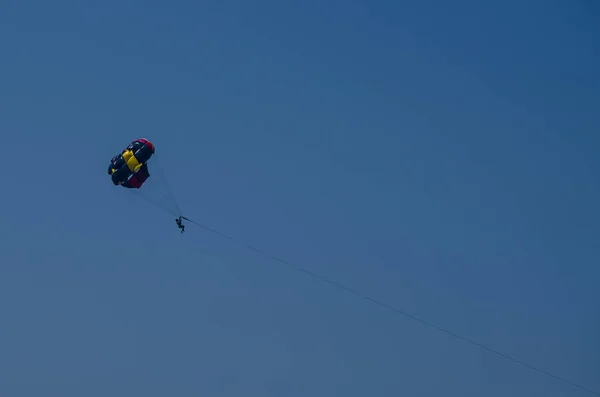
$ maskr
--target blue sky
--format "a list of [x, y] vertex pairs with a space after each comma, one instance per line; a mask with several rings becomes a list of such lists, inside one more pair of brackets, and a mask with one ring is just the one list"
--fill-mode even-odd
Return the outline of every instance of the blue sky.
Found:
[[0, 391], [3, 396], [263, 396], [513, 396], [574, 397], [584, 393], [334, 289], [191, 225], [181, 237], [170, 215], [112, 185], [106, 173], [108, 161], [135, 137], [151, 138], [184, 214], [230, 235], [458, 333], [595, 390], [600, 390], [599, 285], [600, 186], [598, 182], [599, 5], [591, 1], [509, 1], [491, 6], [475, 1], [443, 2], [277, 1], [136, 2], [4, 1], [0, 15], [2, 46], [0, 105], [4, 189], [0, 199]]

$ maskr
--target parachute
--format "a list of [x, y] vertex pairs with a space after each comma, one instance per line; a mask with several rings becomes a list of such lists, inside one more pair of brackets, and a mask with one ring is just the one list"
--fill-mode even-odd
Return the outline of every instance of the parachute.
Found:
[[139, 189], [150, 176], [147, 163], [154, 154], [155, 150], [154, 144], [147, 139], [141, 138], [133, 141], [119, 154], [112, 158], [108, 168], [108, 173], [111, 177], [112, 181], [114, 185], [120, 185], [126, 188], [133, 189], [131, 188]]
[[[178, 204], [167, 180], [166, 175], [160, 164], [158, 157], [156, 156], [154, 143], [144, 138], [139, 138], [130, 142], [126, 148], [112, 158], [108, 167], [108, 172], [114, 185], [123, 187], [134, 193], [144, 200], [162, 209], [175, 216], [181, 216], [181, 212]], [[153, 171], [151, 176], [149, 168], [149, 163]]]

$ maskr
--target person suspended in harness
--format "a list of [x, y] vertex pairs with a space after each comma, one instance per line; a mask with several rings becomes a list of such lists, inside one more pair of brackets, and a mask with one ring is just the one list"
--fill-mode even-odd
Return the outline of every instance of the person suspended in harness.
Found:
[[181, 228], [181, 233], [184, 233], [185, 229], [185, 225], [182, 224], [182, 218], [180, 215], [176, 220], [177, 225], [180, 230]]

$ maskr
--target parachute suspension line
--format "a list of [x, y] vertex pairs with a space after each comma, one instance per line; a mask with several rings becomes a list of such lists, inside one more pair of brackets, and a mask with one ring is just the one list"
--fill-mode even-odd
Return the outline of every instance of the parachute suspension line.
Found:
[[159, 156], [155, 153], [152, 159], [148, 162], [149, 172], [150, 176], [141, 189], [130, 189], [129, 191], [146, 201], [176, 217], [181, 216], [181, 211], [175, 195], [169, 183], [163, 166]]
[[560, 376], [554, 374], [509, 355], [499, 351], [442, 327], [402, 310], [375, 298], [371, 297], [352, 288], [291, 263], [287, 261], [249, 244], [236, 239], [228, 235], [194, 220], [182, 216], [182, 218], [195, 225], [209, 232], [243, 246], [257, 253], [307, 275], [358, 297], [375, 305], [395, 313], [422, 324], [423, 325], [460, 340], [488, 352], [553, 379], [593, 395], [600, 396], [600, 392], [595, 391]]
[[163, 178], [167, 191], [167, 193], [171, 198], [175, 206], [177, 213], [176, 217], [177, 216], [181, 216], [182, 214], [181, 210], [178, 203], [176, 199], [176, 197], [170, 184], [167, 177], [166, 171], [162, 165], [162, 163], [160, 160], [160, 156], [156, 156], [155, 152], [156, 159], [159, 163], [157, 168], [159, 168]]
[[176, 217], [180, 216], [180, 214], [179, 213], [168, 209], [159, 203], [141, 194], [137, 191], [132, 189], [133, 190], [128, 190], [133, 194], [134, 194], [143, 200], [172, 215]]

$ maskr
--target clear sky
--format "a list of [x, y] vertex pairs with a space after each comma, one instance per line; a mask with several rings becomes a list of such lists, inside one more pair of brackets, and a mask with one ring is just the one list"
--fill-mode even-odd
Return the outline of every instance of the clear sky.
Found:
[[279, 1], [7, 1], [0, 7], [0, 132], [3, 156], [0, 225], [0, 395], [8, 397], [202, 396], [289, 397], [312, 396], [579, 397], [587, 394], [375, 306], [190, 225], [182, 237], [170, 215], [112, 184], [106, 172], [109, 160], [134, 138], [151, 138], [184, 214], [230, 235], [458, 333], [595, 390], [600, 390], [600, 291], [599, 128], [600, 6], [593, 0], [469, 1]]

